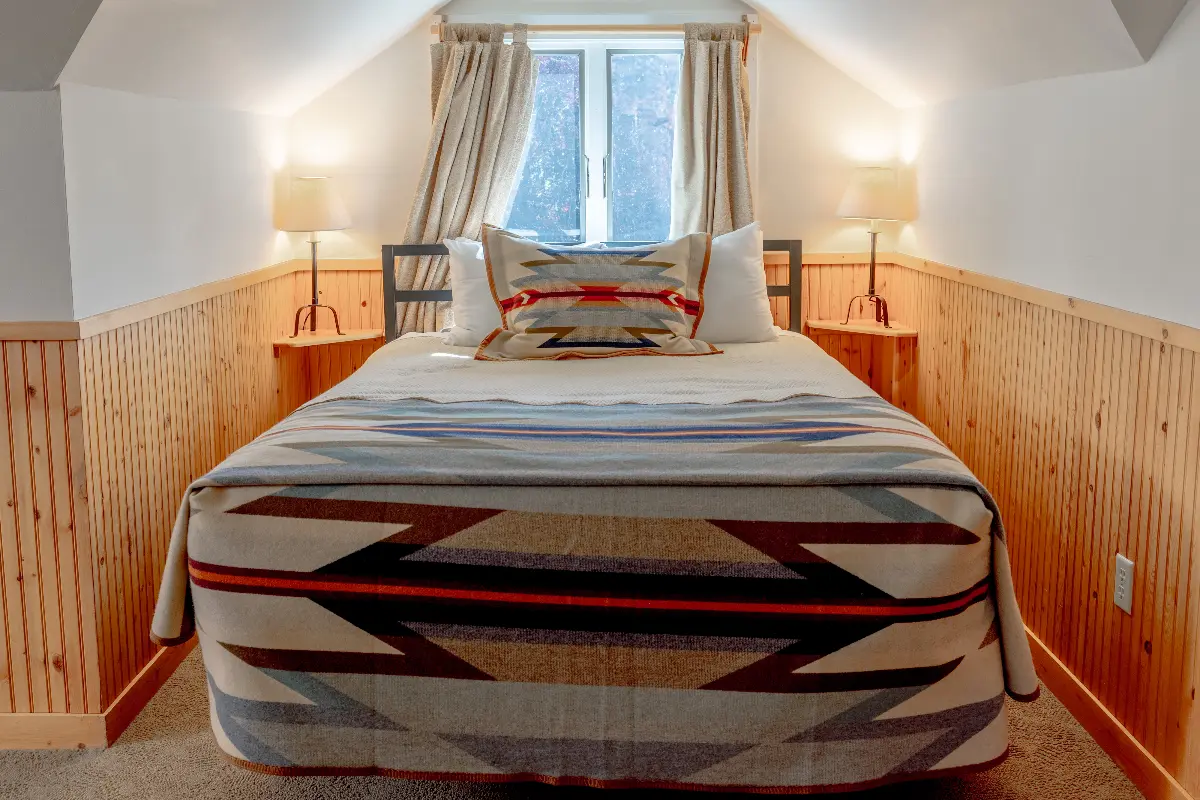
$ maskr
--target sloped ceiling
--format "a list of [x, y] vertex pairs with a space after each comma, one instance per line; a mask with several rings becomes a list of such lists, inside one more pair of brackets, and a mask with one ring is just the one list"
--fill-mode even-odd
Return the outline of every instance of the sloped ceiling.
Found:
[[[95, 14], [61, 74], [64, 81], [287, 116], [355, 70], [444, 4], [444, 0], [104, 0], [95, 11], [97, 0], [0, 0], [0, 88], [47, 88], [93, 9]], [[775, 19], [816, 52], [895, 105], [905, 107], [935, 103], [980, 90], [1053, 77], [1139, 66], [1150, 56], [1188, 0], [756, 0], [755, 7]], [[466, 16], [505, 19], [583, 14], [637, 22], [741, 5], [733, 0], [458, 0], [448, 8], [461, 8]]]
[[100, 3], [100, 0], [0, 0], [0, 91], [34, 91], [52, 89]]
[[[170, 97], [269, 114], [288, 115], [363, 64], [420, 21], [439, 3], [435, 0], [104, 0], [63, 72], [62, 81], [105, 87], [154, 96]], [[38, 4], [46, 0], [20, 0]]]
[[1112, 0], [1113, 4], [1129, 32], [1131, 37], [1144, 58], [1149, 60], [1188, 2], [1188, 0]]
[[897, 106], [906, 107], [937, 103], [980, 90], [1063, 76], [1128, 68], [1142, 64], [1152, 54], [1188, 0], [758, 0], [759, 7], [776, 18], [815, 51]]

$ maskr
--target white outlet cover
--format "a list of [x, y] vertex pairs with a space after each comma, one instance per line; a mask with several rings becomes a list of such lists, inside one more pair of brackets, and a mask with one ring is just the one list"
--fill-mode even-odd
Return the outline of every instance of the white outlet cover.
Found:
[[1116, 569], [1114, 589], [1114, 604], [1126, 613], [1132, 615], [1132, 601], [1134, 562], [1120, 554], [1116, 556]]

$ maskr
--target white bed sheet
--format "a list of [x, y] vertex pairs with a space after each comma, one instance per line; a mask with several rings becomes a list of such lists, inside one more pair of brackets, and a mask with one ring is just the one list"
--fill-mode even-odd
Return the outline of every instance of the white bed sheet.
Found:
[[473, 360], [475, 348], [446, 345], [442, 334], [407, 334], [376, 352], [358, 372], [311, 403], [350, 399], [385, 401], [416, 399], [444, 403], [491, 401], [508, 401], [534, 405], [574, 403], [599, 406], [625, 404], [657, 405], [687, 403], [719, 405], [750, 401], [776, 401], [803, 395], [849, 398], [872, 396], [874, 392], [805, 336], [781, 330], [778, 341], [722, 345], [723, 354], [697, 357], [628, 357], [559, 361], [518, 361], [496, 362]]

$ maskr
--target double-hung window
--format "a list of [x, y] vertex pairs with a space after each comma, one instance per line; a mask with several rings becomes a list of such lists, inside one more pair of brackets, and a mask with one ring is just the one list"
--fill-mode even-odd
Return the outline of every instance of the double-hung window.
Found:
[[568, 242], [595, 241], [660, 241], [668, 238], [670, 225], [671, 174], [682, 47], [682, 41], [623, 41], [532, 42], [539, 65], [534, 117], [525, 165], [518, 184], [507, 226], [516, 233], [543, 241]]

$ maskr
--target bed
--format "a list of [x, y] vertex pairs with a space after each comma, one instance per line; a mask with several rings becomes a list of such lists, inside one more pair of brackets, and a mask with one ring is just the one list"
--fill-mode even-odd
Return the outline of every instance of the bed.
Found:
[[[225, 755], [245, 767], [276, 775], [324, 774], [777, 793], [846, 791], [990, 768], [1009, 753], [1004, 699], [1033, 700], [1038, 687], [1012, 586], [1003, 525], [989, 493], [925, 426], [885, 402], [798, 332], [783, 332], [775, 343], [729, 345], [721, 357], [498, 364], [478, 361], [432, 334], [396, 336], [396, 304], [447, 298], [444, 293], [403, 293], [394, 286], [394, 258], [445, 252], [440, 246], [388, 247], [384, 253], [390, 341], [351, 378], [302, 408], [193, 484], [179, 511], [153, 626], [157, 642], [178, 645], [198, 633], [208, 676], [213, 730]], [[768, 241], [766, 248], [792, 252], [789, 284], [769, 289], [800, 307], [800, 243]]]

